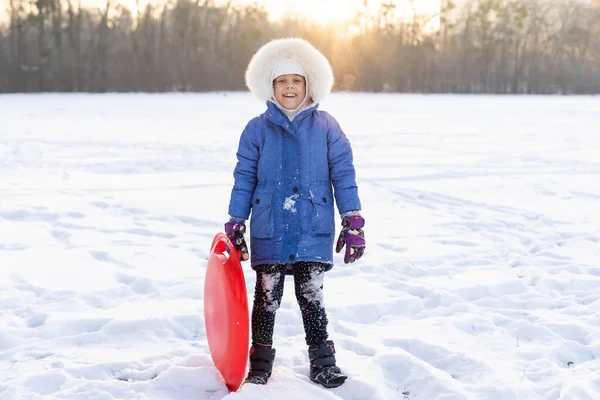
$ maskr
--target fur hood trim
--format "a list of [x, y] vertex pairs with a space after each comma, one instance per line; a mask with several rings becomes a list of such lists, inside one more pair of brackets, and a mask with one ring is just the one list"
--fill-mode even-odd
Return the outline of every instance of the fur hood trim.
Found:
[[326, 57], [310, 43], [303, 39], [297, 38], [286, 38], [284, 39], [275, 39], [261, 47], [252, 58], [246, 71], [245, 79], [246, 85], [251, 92], [262, 101], [269, 101], [273, 96], [273, 88], [271, 77], [273, 69], [283, 61], [291, 60], [299, 64], [305, 72], [307, 83], [307, 96], [317, 103], [322, 101], [330, 94], [334, 79], [332, 69]]

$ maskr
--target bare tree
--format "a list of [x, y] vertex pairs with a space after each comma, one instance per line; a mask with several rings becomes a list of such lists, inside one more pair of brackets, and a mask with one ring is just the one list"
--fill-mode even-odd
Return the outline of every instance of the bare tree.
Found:
[[[0, 92], [55, 91], [94, 92], [117, 91], [172, 91], [244, 90], [244, 72], [250, 58], [261, 45], [275, 37], [301, 36], [309, 40], [329, 58], [336, 76], [336, 89], [374, 91], [478, 93], [600, 93], [600, 0], [470, 0], [441, 0], [440, 13], [418, 13], [415, 0], [387, 0], [374, 11], [365, 0], [352, 21], [322, 26], [295, 15], [279, 22], [269, 21], [267, 11], [258, 4], [238, 5], [210, 0], [157, 0], [143, 8], [138, 0], [133, 11], [109, 0], [98, 11], [82, 7], [82, 0], [8, 0], [9, 19], [0, 29]], [[412, 11], [409, 18], [399, 18], [395, 12], [400, 5]]]

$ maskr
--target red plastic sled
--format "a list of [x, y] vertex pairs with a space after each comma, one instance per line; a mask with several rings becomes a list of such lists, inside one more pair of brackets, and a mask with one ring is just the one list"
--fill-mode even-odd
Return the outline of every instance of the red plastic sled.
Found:
[[204, 291], [204, 313], [208, 344], [213, 362], [222, 375], [229, 390], [236, 391], [241, 385], [245, 376], [248, 361], [249, 343], [249, 317], [248, 302], [245, 279], [237, 251], [224, 233], [218, 233], [213, 241], [206, 272]]

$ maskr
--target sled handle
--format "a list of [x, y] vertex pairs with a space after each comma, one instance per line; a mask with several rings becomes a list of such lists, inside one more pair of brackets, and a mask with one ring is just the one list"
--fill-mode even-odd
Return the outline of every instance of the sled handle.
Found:
[[211, 247], [211, 253], [222, 254], [226, 252], [231, 256], [232, 252], [232, 248], [237, 254], [237, 251], [225, 233], [219, 232], [214, 238]]

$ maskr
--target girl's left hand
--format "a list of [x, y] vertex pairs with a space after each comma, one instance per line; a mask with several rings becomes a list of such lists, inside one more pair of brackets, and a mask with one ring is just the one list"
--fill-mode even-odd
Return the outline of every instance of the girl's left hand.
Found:
[[365, 242], [364, 232], [362, 228], [365, 224], [365, 220], [360, 214], [356, 213], [342, 218], [342, 229], [338, 238], [336, 248], [336, 252], [339, 253], [346, 244], [346, 250], [344, 258], [344, 264], [352, 263], [362, 257], [364, 253], [366, 241]]

